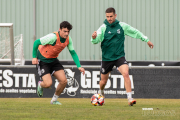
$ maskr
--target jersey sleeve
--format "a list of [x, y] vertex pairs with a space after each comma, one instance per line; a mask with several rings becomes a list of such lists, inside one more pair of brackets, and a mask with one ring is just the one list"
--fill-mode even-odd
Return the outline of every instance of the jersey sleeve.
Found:
[[120, 22], [120, 24], [122, 27], [124, 31], [124, 34], [129, 36], [133, 38], [140, 39], [143, 41], [148, 42], [149, 40], [147, 36], [143, 35], [143, 33], [142, 33], [136, 29], [127, 24], [123, 22]]
[[77, 68], [81, 67], [81, 66], [78, 56], [75, 51], [76, 50], [69, 50], [70, 53], [77, 67]]
[[37, 57], [37, 54], [38, 46], [41, 45], [40, 39], [34, 41], [33, 48], [32, 57], [35, 58]]
[[45, 36], [40, 38], [40, 41], [42, 45], [51, 44], [51, 45], [55, 42], [57, 38], [55, 34], [53, 33], [51, 33]]
[[69, 50], [74, 50], [72, 39], [69, 35], [69, 44], [67, 46]]
[[53, 33], [51, 33], [43, 37], [41, 37], [41, 38], [34, 41], [33, 48], [32, 57], [35, 58], [37, 57], [37, 52], [39, 45], [53, 44], [56, 40], [57, 39], [55, 34]]
[[75, 63], [77, 67], [77, 68], [81, 67], [81, 66], [78, 56], [75, 51], [74, 49], [72, 40], [70, 36], [69, 37], [69, 43], [67, 47]]
[[94, 44], [96, 44], [103, 41], [104, 37], [104, 33], [106, 28], [106, 25], [104, 24], [102, 25], [101, 25], [99, 29], [97, 31], [97, 36], [94, 40], [91, 36], [91, 42]]

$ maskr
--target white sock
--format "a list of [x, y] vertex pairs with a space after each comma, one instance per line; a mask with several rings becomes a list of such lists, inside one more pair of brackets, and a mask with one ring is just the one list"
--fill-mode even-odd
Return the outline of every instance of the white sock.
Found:
[[52, 98], [51, 102], [56, 101], [57, 101], [57, 100], [59, 96], [54, 94], [54, 96]]
[[131, 92], [127, 92], [127, 99], [132, 99], [132, 93]]
[[99, 94], [103, 94], [104, 92], [104, 90], [99, 90]]

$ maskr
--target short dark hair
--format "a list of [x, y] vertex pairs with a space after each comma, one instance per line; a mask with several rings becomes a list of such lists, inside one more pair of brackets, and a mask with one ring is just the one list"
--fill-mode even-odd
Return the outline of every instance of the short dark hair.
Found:
[[114, 8], [112, 7], [108, 8], [107, 8], [105, 12], [106, 13], [112, 13], [113, 11], [114, 15], [116, 13]]
[[70, 30], [72, 29], [72, 26], [68, 21], [64, 21], [60, 23], [60, 29], [64, 28], [68, 28], [66, 29]]

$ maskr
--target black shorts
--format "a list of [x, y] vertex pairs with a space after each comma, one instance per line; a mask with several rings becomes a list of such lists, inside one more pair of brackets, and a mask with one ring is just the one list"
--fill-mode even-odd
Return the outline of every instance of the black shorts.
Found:
[[102, 61], [101, 64], [101, 72], [102, 74], [106, 74], [111, 71], [112, 71], [112, 69], [115, 65], [118, 69], [118, 67], [124, 64], [127, 64], [127, 62], [125, 58], [126, 57], [122, 57], [114, 61]]
[[40, 63], [36, 65], [36, 68], [40, 77], [41, 81], [42, 79], [42, 77], [47, 74], [50, 73], [51, 75], [56, 71], [60, 70], [64, 70], [64, 68], [61, 64], [57, 58], [56, 60], [50, 63], [46, 63], [42, 61], [38, 60], [39, 62]]

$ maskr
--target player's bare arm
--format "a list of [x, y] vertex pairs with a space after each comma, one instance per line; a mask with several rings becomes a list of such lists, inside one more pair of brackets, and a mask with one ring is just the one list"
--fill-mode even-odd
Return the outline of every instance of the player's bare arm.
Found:
[[152, 42], [150, 41], [147, 42], [147, 43], [150, 48], [152, 49], [154, 46]]
[[77, 68], [79, 69], [79, 71], [83, 73], [84, 76], [85, 72], [85, 69], [81, 67]]
[[92, 37], [94, 40], [97, 36], [97, 31], [94, 31], [93, 35], [92, 33]]

